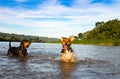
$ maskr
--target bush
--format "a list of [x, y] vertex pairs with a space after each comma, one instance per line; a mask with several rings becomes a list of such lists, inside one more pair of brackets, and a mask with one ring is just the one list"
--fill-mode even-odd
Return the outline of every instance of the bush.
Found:
[[114, 40], [113, 46], [119, 46], [120, 44], [120, 40], [116, 40], [115, 42]]

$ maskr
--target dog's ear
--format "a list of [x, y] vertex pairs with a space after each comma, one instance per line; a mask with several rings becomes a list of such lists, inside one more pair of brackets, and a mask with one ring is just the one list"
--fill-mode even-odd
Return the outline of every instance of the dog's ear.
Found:
[[29, 47], [31, 43], [32, 42], [26, 42], [25, 41], [24, 46], [25, 49]]
[[23, 39], [25, 40], [22, 40], [21, 44], [19, 45], [23, 47], [23, 49], [25, 49], [29, 47], [31, 43], [29, 40]]
[[70, 41], [73, 41], [74, 40], [74, 36], [73, 35], [69, 37]]
[[64, 38], [65, 37], [61, 37], [60, 41], [61, 40], [62, 43]]

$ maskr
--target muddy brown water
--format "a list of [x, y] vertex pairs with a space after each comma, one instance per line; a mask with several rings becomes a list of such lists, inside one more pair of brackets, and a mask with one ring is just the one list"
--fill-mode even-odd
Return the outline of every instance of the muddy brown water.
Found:
[[[0, 79], [120, 79], [120, 46], [104, 46], [86, 45], [79, 45], [73, 44], [72, 47], [75, 53], [77, 58], [77, 62], [73, 64], [74, 63], [62, 63], [60, 62], [60, 58], [61, 44], [55, 44], [37, 43], [32, 43], [30, 47], [28, 49], [29, 54], [27, 58], [21, 59], [22, 58], [7, 57], [6, 55], [8, 48], [8, 42], [0, 42]], [[11, 46], [18, 46], [19, 44], [20, 43], [15, 42], [11, 44], [13, 45]]]

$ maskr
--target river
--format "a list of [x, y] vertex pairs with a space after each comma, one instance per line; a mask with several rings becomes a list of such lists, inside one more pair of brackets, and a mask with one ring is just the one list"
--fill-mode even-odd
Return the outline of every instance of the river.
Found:
[[[61, 63], [60, 60], [61, 44], [57, 44], [39, 43], [32, 43], [30, 47], [27, 49], [29, 54], [27, 58], [20, 58], [8, 57], [6, 56], [9, 44], [8, 42], [0, 42], [0, 79], [120, 79], [120, 46], [104, 46], [88, 45], [72, 44], [72, 47], [77, 58], [77, 62], [75, 63]], [[12, 46], [19, 46], [19, 43], [17, 42], [12, 42]]]

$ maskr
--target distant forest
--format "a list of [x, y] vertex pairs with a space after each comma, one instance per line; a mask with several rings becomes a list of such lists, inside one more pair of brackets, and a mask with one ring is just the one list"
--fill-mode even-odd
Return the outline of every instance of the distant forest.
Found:
[[95, 24], [95, 28], [93, 28], [93, 30], [88, 31], [84, 33], [79, 33], [77, 38], [80, 40], [79, 43], [88, 44], [104, 44], [102, 45], [107, 44], [116, 45], [120, 45], [120, 20], [116, 19], [112, 19], [114, 20], [110, 20], [106, 22], [102, 21], [103, 22], [96, 22]]
[[14, 34], [4, 33], [0, 32], [0, 41], [9, 41], [13, 35], [14, 37], [15, 38], [11, 41], [15, 41], [18, 42], [22, 40], [23, 39], [27, 39], [31, 41], [31, 42], [35, 42], [48, 43], [54, 43], [59, 40], [56, 38], [40, 37], [38, 36], [24, 35]]
[[[95, 27], [93, 29], [83, 33], [78, 33], [77, 37], [76, 35], [75, 37], [75, 41], [74, 39], [73, 43], [80, 44], [89, 44], [104, 45], [112, 45], [117, 46], [119, 45], [120, 47], [120, 20], [116, 19], [112, 19], [114, 20], [110, 20], [106, 22], [102, 21], [103, 22], [97, 22], [95, 23]], [[12, 36], [13, 36], [16, 38], [12, 40], [15, 41], [21, 41], [23, 39], [28, 39], [32, 42], [36, 42], [49, 43], [60, 43], [60, 40], [56, 38], [41, 37], [37, 36], [23, 35], [13, 34], [5, 33], [1, 33], [0, 31], [0, 41], [9, 41]]]

